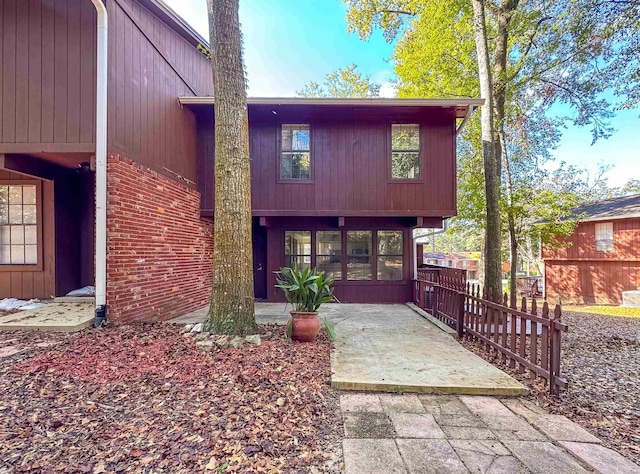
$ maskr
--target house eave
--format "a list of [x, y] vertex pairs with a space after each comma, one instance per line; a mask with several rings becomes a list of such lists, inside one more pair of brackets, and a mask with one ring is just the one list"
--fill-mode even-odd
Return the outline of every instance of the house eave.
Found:
[[[480, 98], [458, 98], [454, 99], [446, 98], [338, 98], [280, 97], [247, 97], [247, 105], [261, 105], [284, 106], [290, 105], [307, 106], [343, 106], [347, 107], [364, 106], [423, 107], [455, 108], [457, 118], [463, 118], [471, 108], [482, 106], [485, 101]], [[179, 97], [178, 100], [181, 105], [215, 105], [215, 98], [211, 96], [201, 96], [199, 97]]]

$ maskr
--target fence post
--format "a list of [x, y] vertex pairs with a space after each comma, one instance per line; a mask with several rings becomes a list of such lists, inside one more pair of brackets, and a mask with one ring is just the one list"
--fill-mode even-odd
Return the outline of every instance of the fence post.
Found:
[[559, 395], [560, 389], [559, 385], [556, 382], [556, 378], [560, 378], [560, 365], [561, 343], [561, 331], [556, 325], [556, 320], [560, 319], [561, 311], [559, 305], [556, 305], [554, 315], [550, 317], [551, 344], [550, 357], [550, 385], [549, 387], [551, 395]]
[[464, 292], [458, 292], [458, 303], [457, 322], [456, 326], [458, 339], [462, 339], [464, 335], [464, 320], [466, 296]]
[[432, 304], [432, 309], [431, 313], [433, 317], [438, 318], [439, 294], [439, 286], [436, 284], [433, 285]]

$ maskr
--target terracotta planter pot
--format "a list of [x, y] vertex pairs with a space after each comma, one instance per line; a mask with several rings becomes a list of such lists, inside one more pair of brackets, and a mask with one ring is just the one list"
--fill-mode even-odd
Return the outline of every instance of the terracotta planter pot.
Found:
[[290, 313], [292, 317], [292, 339], [304, 342], [310, 342], [314, 340], [320, 330], [321, 324], [317, 317], [318, 312], [301, 312], [291, 311]]

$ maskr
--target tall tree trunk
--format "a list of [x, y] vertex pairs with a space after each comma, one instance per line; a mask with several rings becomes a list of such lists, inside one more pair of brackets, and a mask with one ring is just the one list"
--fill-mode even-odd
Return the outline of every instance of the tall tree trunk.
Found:
[[505, 182], [506, 186], [505, 192], [507, 201], [507, 215], [509, 239], [510, 257], [510, 275], [509, 300], [512, 306], [515, 306], [517, 302], [517, 288], [516, 284], [518, 260], [518, 238], [516, 230], [512, 194], [512, 179], [509, 160], [506, 145], [506, 140], [503, 126], [499, 132], [503, 158], [504, 162]]
[[507, 214], [510, 254], [510, 301], [513, 306], [516, 302], [516, 282], [518, 259], [517, 237], [516, 232], [514, 210], [512, 206], [512, 178], [509, 166], [505, 128], [506, 117], [507, 69], [507, 55], [509, 26], [514, 10], [518, 7], [519, 0], [507, 0], [496, 10], [498, 27], [495, 52], [493, 73], [494, 87], [494, 99], [496, 128], [499, 141], [495, 151], [495, 157], [498, 168], [498, 176], [501, 176], [501, 166], [504, 162], [505, 181], [507, 205]]
[[474, 15], [474, 37], [476, 48], [481, 97], [485, 98], [485, 103], [481, 110], [481, 123], [486, 201], [486, 225], [484, 286], [488, 297], [497, 300], [502, 292], [501, 263], [501, 228], [499, 202], [500, 190], [500, 159], [496, 160], [496, 144], [494, 122], [494, 99], [485, 20], [485, 0], [472, 0]]
[[239, 0], [207, 0], [208, 5], [215, 100], [215, 223], [214, 260], [215, 264], [211, 302], [206, 326], [209, 331], [224, 334], [249, 334], [257, 331], [254, 313], [250, 183], [250, 169], [246, 93], [239, 18]]

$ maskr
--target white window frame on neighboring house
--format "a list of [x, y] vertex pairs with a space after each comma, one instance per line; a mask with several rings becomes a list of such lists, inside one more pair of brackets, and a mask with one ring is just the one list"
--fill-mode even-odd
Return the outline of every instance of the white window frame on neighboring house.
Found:
[[613, 222], [602, 222], [595, 224], [595, 250], [599, 252], [613, 252], [614, 248], [614, 241]]

